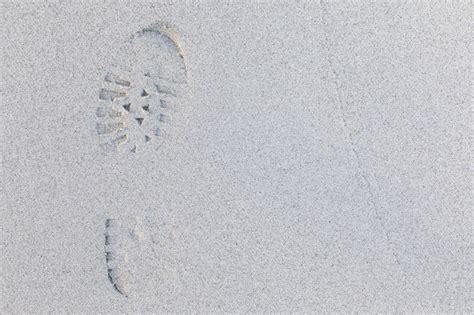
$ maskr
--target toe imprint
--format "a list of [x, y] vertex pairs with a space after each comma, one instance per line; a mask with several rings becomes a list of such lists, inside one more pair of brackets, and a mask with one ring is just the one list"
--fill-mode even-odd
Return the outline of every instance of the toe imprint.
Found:
[[103, 85], [98, 94], [99, 104], [95, 113], [97, 118], [96, 131], [101, 138], [103, 148], [136, 153], [144, 146], [160, 141], [171, 122], [171, 114], [176, 108], [187, 89], [187, 72], [183, 54], [177, 39], [177, 35], [169, 25], [163, 23], [159, 23], [135, 33], [125, 44], [127, 56], [122, 57], [123, 63], [114, 67], [104, 75]]

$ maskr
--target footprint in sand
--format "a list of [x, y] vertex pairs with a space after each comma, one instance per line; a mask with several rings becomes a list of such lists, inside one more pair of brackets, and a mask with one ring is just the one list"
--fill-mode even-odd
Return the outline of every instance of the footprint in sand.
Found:
[[175, 236], [175, 226], [171, 218], [162, 218], [159, 224], [155, 224], [151, 217], [146, 216], [142, 217], [122, 218], [110, 218], [105, 220], [104, 243], [105, 261], [108, 278], [114, 289], [124, 297], [147, 296], [154, 296], [157, 292], [163, 297], [174, 292], [174, 286], [178, 278], [176, 273]]
[[[95, 113], [97, 120], [95, 128], [100, 140], [100, 144], [105, 150], [136, 154], [143, 152], [146, 146], [158, 147], [163, 137], [169, 129], [172, 113], [178, 109], [188, 88], [186, 67], [182, 51], [178, 43], [177, 35], [168, 24], [158, 23], [133, 34], [124, 44], [124, 54], [116, 59], [121, 61], [104, 73], [102, 84], [98, 89]], [[174, 226], [171, 216], [164, 215], [157, 219], [158, 212], [148, 215], [128, 216], [128, 212], [122, 213], [115, 212], [114, 218], [110, 218], [105, 221], [105, 262], [108, 278], [116, 292], [127, 298], [138, 295], [155, 297], [159, 295], [163, 301], [172, 297], [177, 277], [176, 272]]]
[[133, 290], [131, 287], [135, 283], [134, 275], [130, 261], [133, 257], [129, 257], [129, 253], [135, 253], [140, 245], [141, 238], [143, 238], [143, 230], [140, 223], [137, 219], [125, 221], [121, 221], [116, 219], [107, 219], [105, 222], [105, 258], [108, 278], [115, 290], [127, 298]]
[[168, 129], [172, 112], [177, 108], [182, 97], [187, 89], [187, 72], [183, 54], [178, 42], [178, 36], [170, 25], [163, 23], [158, 23], [133, 34], [125, 44], [125, 55], [120, 63], [110, 68], [108, 72], [104, 74], [102, 87], [98, 90], [98, 105], [95, 113], [97, 117], [96, 130], [103, 148], [107, 150], [115, 150], [136, 153], [144, 146], [159, 143]]

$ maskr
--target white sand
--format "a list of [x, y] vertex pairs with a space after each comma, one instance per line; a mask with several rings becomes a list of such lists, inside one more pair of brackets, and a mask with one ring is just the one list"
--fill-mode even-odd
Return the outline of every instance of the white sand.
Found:
[[[470, 158], [471, 113], [470, 88], [469, 19], [472, 7], [468, 1], [388, 3], [333, 2], [322, 4], [262, 1], [228, 5], [210, 1], [154, 3], [150, 1], [114, 2], [85, 1], [70, 3], [4, 1], [2, 23], [2, 211], [1, 230], [2, 276], [1, 313], [12, 313], [219, 312], [297, 311], [302, 312], [473, 312], [472, 213]], [[171, 110], [167, 121], [146, 120], [164, 127], [164, 133], [132, 153], [129, 148], [117, 151], [101, 148], [104, 141], [96, 131], [96, 112], [105, 75], [117, 64], [132, 67], [134, 76], [145, 58], [159, 59], [167, 48], [171, 59], [160, 59], [163, 65], [177, 56], [169, 42], [156, 49], [126, 44], [132, 35], [160, 21], [174, 26], [186, 65], [187, 84]], [[116, 237], [105, 246], [105, 234]], [[107, 218], [118, 225], [105, 228]], [[106, 261], [106, 251], [116, 258]]]

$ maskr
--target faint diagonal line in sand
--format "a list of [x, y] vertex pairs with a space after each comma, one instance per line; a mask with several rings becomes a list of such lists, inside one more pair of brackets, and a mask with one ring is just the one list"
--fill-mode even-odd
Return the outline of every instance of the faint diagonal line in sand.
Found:
[[393, 245], [386, 226], [380, 212], [379, 208], [376, 203], [376, 195], [374, 192], [367, 174], [368, 171], [363, 168], [359, 152], [355, 143], [353, 135], [348, 125], [346, 110], [344, 106], [343, 98], [341, 95], [341, 83], [338, 75], [335, 69], [334, 64], [329, 36], [328, 24], [325, 16], [328, 14], [327, 9], [324, 4], [324, 1], [320, 0], [320, 5], [322, 12], [321, 19], [324, 31], [324, 40], [326, 49], [327, 61], [328, 62], [332, 77], [331, 82], [334, 86], [336, 91], [336, 96], [342, 122], [345, 132], [350, 143], [350, 148], [355, 158], [360, 176], [365, 184], [369, 197], [367, 201], [374, 212], [376, 220], [378, 221], [384, 233], [385, 238], [390, 248], [391, 253], [396, 263], [400, 265], [399, 254], [393, 249]]

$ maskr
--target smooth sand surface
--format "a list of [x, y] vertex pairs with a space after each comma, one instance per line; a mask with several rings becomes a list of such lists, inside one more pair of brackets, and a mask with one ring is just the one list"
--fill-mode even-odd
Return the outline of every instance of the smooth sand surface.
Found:
[[[467, 1], [356, 2], [258, 1], [225, 3], [216, 1], [128, 1], [34, 1], [28, 4], [17, 1], [2, 1], [2, 203], [1, 236], [2, 314], [38, 313], [251, 312], [473, 312], [473, 239], [471, 151], [471, 64], [469, 23], [473, 6]], [[133, 109], [114, 102], [110, 93], [99, 97], [105, 85], [125, 90]], [[159, 87], [152, 95], [142, 96], [141, 86], [152, 87], [161, 76], [185, 83]], [[111, 135], [129, 131], [127, 144], [116, 145]], [[170, 101], [163, 117], [153, 111], [164, 98]], [[158, 126], [163, 133], [151, 136]]]

